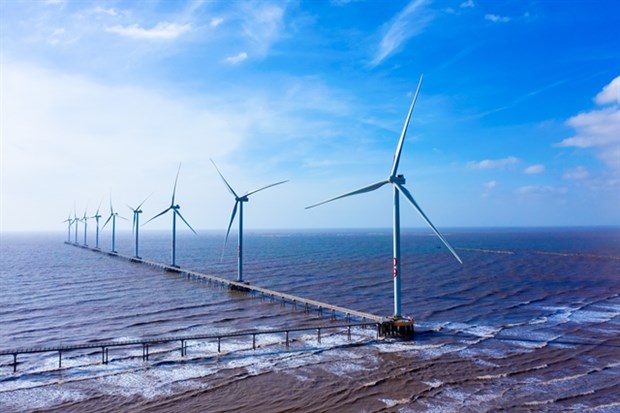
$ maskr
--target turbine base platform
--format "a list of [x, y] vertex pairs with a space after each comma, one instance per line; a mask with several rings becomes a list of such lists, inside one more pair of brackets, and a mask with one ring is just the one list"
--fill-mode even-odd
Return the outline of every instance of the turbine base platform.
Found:
[[[240, 285], [231, 284], [229, 287], [231, 291], [247, 292], [251, 291], [251, 289], [247, 287]], [[242, 281], [242, 283], [249, 286], [251, 282], [247, 281]]]
[[165, 269], [166, 272], [176, 273], [180, 273], [180, 267], [176, 265], [169, 265], [171, 266], [166, 266]]
[[414, 319], [407, 317], [398, 317], [392, 316], [384, 318], [379, 327], [379, 335], [383, 337], [395, 337], [405, 339], [412, 339], [414, 335]]
[[131, 262], [142, 262], [142, 257], [135, 256], [130, 259]]

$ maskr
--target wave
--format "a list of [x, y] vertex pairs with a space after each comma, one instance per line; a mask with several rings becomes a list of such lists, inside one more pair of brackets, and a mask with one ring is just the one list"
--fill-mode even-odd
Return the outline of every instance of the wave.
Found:
[[457, 247], [454, 249], [458, 250], [476, 252], [495, 254], [514, 255], [515, 253], [514, 251], [506, 250], [482, 249], [484, 248], [473, 248]]
[[606, 255], [602, 255], [586, 253], [568, 253], [560, 252], [538, 251], [531, 251], [535, 254], [541, 255], [556, 256], [570, 257], [587, 258], [605, 260], [609, 260], [620, 261], [620, 256]]

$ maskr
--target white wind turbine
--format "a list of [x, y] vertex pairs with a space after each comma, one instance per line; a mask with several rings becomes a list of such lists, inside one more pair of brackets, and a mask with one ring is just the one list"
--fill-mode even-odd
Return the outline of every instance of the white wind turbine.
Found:
[[75, 233], [74, 244], [78, 245], [78, 233], [79, 219], [76, 212], [75, 205], [74, 208], [74, 214], [73, 223], [75, 223]]
[[139, 247], [138, 249], [139, 241], [139, 216], [142, 212], [141, 207], [146, 201], [150, 196], [146, 198], [135, 208], [134, 208], [129, 205], [127, 205], [133, 213], [133, 217], [132, 230], [135, 236], [135, 258], [139, 258]]
[[70, 244], [71, 238], [71, 227], [73, 223], [73, 218], [72, 220], [71, 215], [69, 212], [68, 218], [62, 222], [67, 222], [68, 224], [68, 237], [67, 242], [69, 242]]
[[288, 182], [287, 180], [278, 182], [252, 191], [246, 192], [244, 195], [240, 196], [235, 192], [223, 176], [212, 159], [210, 160], [229, 191], [235, 198], [235, 203], [232, 212], [226, 235], [224, 246], [226, 245], [230, 230], [238, 209], [239, 211], [239, 221], [238, 244], [238, 281], [243, 282], [243, 203], [248, 201], [248, 197], [253, 194], [268, 188]]
[[90, 217], [87, 216], [87, 209], [85, 209], [83, 217], [82, 216], [81, 220], [84, 224], [84, 241], [83, 245], [85, 246], [89, 245], [87, 243], [87, 221]]
[[307, 207], [305, 208], [308, 209], [342, 198], [367, 192], [373, 191], [387, 184], [391, 184], [393, 188], [393, 272], [394, 294], [394, 318], [401, 318], [401, 282], [400, 278], [401, 274], [400, 269], [400, 223], [399, 200], [399, 194], [401, 194], [406, 198], [448, 249], [461, 264], [463, 263], [458, 255], [441, 233], [437, 230], [405, 187], [405, 179], [403, 175], [397, 174], [402, 149], [411, 115], [419, 93], [422, 82], [422, 76], [421, 76], [405, 122], [399, 139], [395, 154], [391, 171], [389, 177], [386, 179], [359, 189], [327, 200]]
[[175, 204], [175, 196], [177, 183], [181, 166], [180, 163], [175, 180], [172, 196], [171, 205], [166, 209], [153, 217], [143, 224], [144, 225], [156, 218], [166, 213], [171, 210], [173, 211], [172, 230], [172, 267], [178, 267], [176, 264], [176, 219], [177, 215], [187, 225], [190, 230], [196, 234], [195, 230], [191, 226], [183, 217], [179, 211], [181, 205]]
[[117, 217], [125, 220], [127, 219], [123, 217], [118, 214], [118, 212], [115, 212], [113, 208], [111, 194], [110, 196], [110, 215], [104, 224], [102, 228], [102, 231], [110, 221], [111, 219], [112, 221], [112, 248], [111, 252], [114, 253], [118, 253], [115, 249], [115, 237], [116, 219]]
[[99, 220], [101, 217], [101, 215], [99, 213], [101, 205], [101, 201], [99, 205], [99, 206], [94, 216], [90, 217], [93, 218], [96, 220], [96, 244], [95, 248], [98, 249], [99, 249]]

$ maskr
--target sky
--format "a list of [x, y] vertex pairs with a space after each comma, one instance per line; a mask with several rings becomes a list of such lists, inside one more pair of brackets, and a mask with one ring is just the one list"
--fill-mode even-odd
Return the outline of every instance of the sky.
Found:
[[[392, 196], [390, 186], [308, 210], [303, 207], [387, 178], [400, 132], [420, 76], [425, 76], [408, 131], [399, 168], [412, 195], [438, 228], [620, 225], [620, 3], [614, 0], [520, 1], [445, 0], [204, 1], [130, 1], [14, 0], [0, 2], [0, 35], [1, 231], [36, 230], [66, 231], [67, 215], [93, 215], [98, 206], [106, 219], [111, 203], [124, 216], [131, 217], [127, 205], [135, 206], [145, 199], [143, 222], [168, 207], [177, 169], [181, 165], [176, 194], [181, 213], [196, 230], [226, 230], [234, 202], [209, 159], [213, 159], [236, 192], [242, 193], [282, 180], [290, 181], [253, 195], [244, 210], [246, 229], [361, 228], [392, 226]], [[425, 225], [410, 205], [401, 204], [402, 226], [419, 228]], [[160, 217], [144, 228], [169, 229], [170, 217]], [[129, 231], [131, 223], [118, 224]]]

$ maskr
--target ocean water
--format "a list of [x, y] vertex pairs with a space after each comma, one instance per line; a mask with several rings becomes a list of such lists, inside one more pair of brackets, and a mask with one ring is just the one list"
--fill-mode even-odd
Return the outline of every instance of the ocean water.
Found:
[[[565, 411], [620, 412], [620, 228], [581, 228], [577, 229], [463, 229], [443, 231], [465, 263], [460, 265], [428, 230], [404, 230], [402, 236], [403, 313], [416, 318], [416, 334], [413, 340], [377, 339], [375, 328], [354, 327], [350, 341], [341, 331], [323, 332], [320, 344], [312, 331], [292, 334], [288, 349], [281, 334], [258, 335], [256, 350], [247, 336], [223, 340], [220, 354], [215, 341], [189, 341], [187, 356], [181, 357], [177, 344], [154, 346], [148, 361], [142, 361], [142, 347], [110, 348], [110, 364], [101, 364], [101, 350], [64, 352], [62, 368], [58, 368], [58, 353], [20, 355], [17, 373], [13, 373], [13, 356], [0, 356], [0, 412], [56, 411], [207, 412], [321, 412], [390, 412]], [[0, 242], [0, 350], [157, 337], [341, 324], [344, 320], [332, 320], [275, 303], [65, 244], [67, 233], [2, 233]], [[245, 276], [252, 284], [379, 315], [392, 314], [391, 237], [390, 230], [346, 230], [338, 231], [249, 231], [245, 237]], [[181, 267], [231, 279], [236, 279], [235, 239], [222, 251], [222, 232], [200, 232], [198, 236], [180, 232], [177, 247], [177, 262]], [[170, 233], [142, 232], [140, 256], [169, 264]], [[117, 233], [117, 251], [133, 256], [131, 232]], [[103, 250], [110, 250], [109, 231], [99, 240]], [[91, 226], [88, 243], [94, 247], [94, 232]]]

